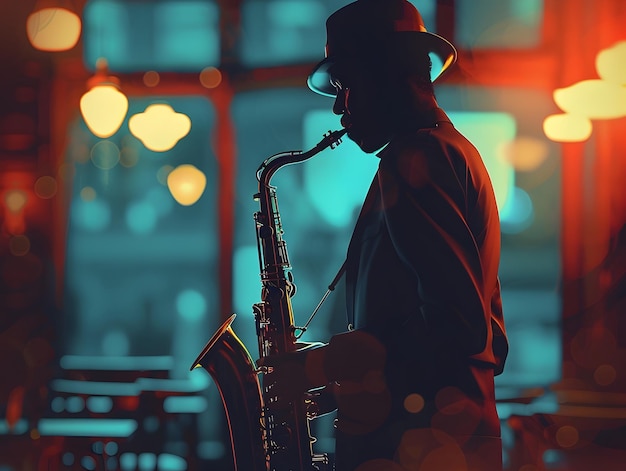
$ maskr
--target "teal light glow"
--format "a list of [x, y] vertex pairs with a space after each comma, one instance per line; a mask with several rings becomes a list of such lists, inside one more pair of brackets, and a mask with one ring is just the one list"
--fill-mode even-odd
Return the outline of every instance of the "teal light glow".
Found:
[[458, 0], [455, 6], [456, 41], [459, 47], [468, 48], [487, 48], [494, 49], [527, 48], [534, 47], [539, 44], [543, 17], [543, 0]]
[[157, 459], [156, 454], [152, 453], [141, 453], [138, 457], [138, 467], [139, 471], [145, 471], [152, 470], [156, 469]]
[[151, 187], [146, 194], [145, 201], [151, 205], [159, 216], [165, 216], [169, 214], [174, 207], [174, 201], [165, 186]]
[[113, 402], [111, 397], [103, 396], [92, 396], [87, 398], [86, 404], [88, 409], [92, 412], [97, 413], [107, 413], [111, 411], [113, 406]]
[[200, 413], [207, 409], [207, 402], [205, 398], [201, 396], [173, 396], [165, 398], [163, 405], [164, 411], [168, 413]]
[[287, 28], [294, 27], [300, 27], [315, 26], [320, 19], [324, 20], [325, 11], [322, 4], [317, 0], [280, 0], [266, 1], [267, 14], [271, 24]]
[[56, 379], [51, 382], [50, 387], [54, 390], [60, 392], [79, 394], [94, 395], [127, 396], [137, 396], [141, 391], [140, 387], [135, 383], [109, 382], [82, 381], [78, 380]]
[[138, 202], [132, 204], [127, 208], [125, 217], [126, 219], [126, 223], [130, 231], [135, 234], [149, 234], [155, 230], [158, 220], [158, 215], [153, 205], [146, 202]]
[[176, 299], [176, 305], [178, 314], [187, 320], [194, 321], [199, 321], [207, 314], [207, 303], [205, 297], [198, 291], [192, 289], [188, 289], [179, 293]]
[[197, 450], [198, 456], [203, 459], [208, 460], [215, 460], [220, 458], [224, 455], [226, 451], [223, 443], [220, 441], [211, 440], [213, 441], [203, 441], [198, 443]]
[[73, 200], [71, 211], [73, 223], [77, 225], [81, 229], [86, 231], [95, 232], [101, 231], [107, 228], [111, 220], [111, 211], [109, 206], [106, 201], [97, 198], [89, 201], [78, 199]]
[[129, 452], [124, 452], [120, 457], [120, 465], [123, 470], [135, 470], [137, 466], [137, 455], [133, 453]]
[[65, 410], [70, 413], [78, 413], [84, 410], [85, 402], [83, 398], [79, 396], [71, 396], [66, 399], [65, 404]]
[[501, 229], [503, 233], [514, 234], [519, 233], [528, 228], [532, 223], [534, 219], [534, 210], [532, 201], [527, 192], [515, 186], [510, 194], [510, 200], [506, 206], [506, 210], [501, 215]]
[[321, 2], [314, 0], [249, 0], [242, 3], [242, 25], [241, 60], [247, 66], [280, 65], [289, 63], [319, 60], [323, 57], [323, 49], [325, 42], [325, 23], [326, 17], [330, 12], [326, 10]]
[[158, 469], [161, 471], [182, 471], [187, 470], [187, 463], [185, 459], [179, 456], [168, 453], [161, 453], [158, 457]]
[[60, 360], [60, 365], [63, 369], [70, 370], [74, 369], [79, 370], [83, 369], [96, 370], [118, 370], [122, 371], [145, 370], [168, 370], [172, 368], [174, 359], [170, 356], [109, 356], [105, 357], [101, 356], [65, 355]]
[[127, 437], [136, 431], [138, 425], [136, 421], [131, 419], [56, 419], [46, 418], [40, 420], [37, 426], [40, 435], [45, 436], [73, 436], [96, 437]]
[[0, 421], [0, 435], [5, 435], [9, 434], [14, 435], [20, 435], [26, 433], [28, 430], [28, 422], [24, 419], [20, 419], [14, 424], [13, 428], [10, 428], [8, 423], [5, 418]]
[[110, 330], [103, 335], [102, 342], [102, 353], [105, 355], [120, 356], [124, 356], [128, 354], [130, 350], [130, 341], [127, 332], [119, 330]]
[[510, 195], [513, 190], [515, 182], [515, 174], [513, 166], [502, 155], [502, 150], [513, 141], [516, 135], [516, 122], [513, 116], [507, 113], [493, 112], [447, 112], [456, 128], [468, 138], [480, 152], [491, 178], [501, 218], [506, 216], [510, 208]]
[[131, 59], [128, 55], [129, 50], [126, 46], [130, 40], [130, 22], [129, 13], [121, 2], [107, 1], [90, 1], [85, 5], [84, 12], [83, 42], [85, 58], [89, 64], [95, 65], [96, 61], [101, 57], [106, 57], [110, 67], [114, 67], [119, 63], [126, 63]]
[[219, 11], [217, 5], [204, 1], [177, 1], [173, 2], [159, 2], [154, 7], [154, 29], [156, 33], [153, 38], [155, 49], [167, 64], [177, 67], [201, 69], [209, 65], [217, 65], [220, 45], [218, 24], [219, 18]]
[[235, 305], [234, 308], [238, 315], [247, 317], [252, 315], [252, 304], [259, 301], [261, 285], [259, 275], [259, 267], [257, 246], [242, 246], [235, 249], [233, 259], [233, 297]]
[[[304, 187], [312, 204], [325, 222], [338, 228], [345, 228], [356, 219], [356, 214], [362, 204], [373, 177], [377, 169], [379, 161], [377, 157], [363, 153], [356, 144], [346, 138], [337, 149], [326, 149], [313, 158], [303, 163], [304, 179]], [[306, 113], [304, 117], [304, 148], [308, 149], [312, 147], [318, 142], [325, 131], [339, 129], [338, 117], [330, 111], [317, 110]]]
[[85, 25], [83, 39], [85, 60], [92, 68], [99, 57], [106, 57], [112, 70], [134, 71], [157, 70], [200, 70], [209, 65], [218, 66], [219, 62], [220, 39], [219, 34], [219, 10], [215, 2], [203, 0], [145, 2], [140, 0], [90, 0], [86, 5], [83, 12]]

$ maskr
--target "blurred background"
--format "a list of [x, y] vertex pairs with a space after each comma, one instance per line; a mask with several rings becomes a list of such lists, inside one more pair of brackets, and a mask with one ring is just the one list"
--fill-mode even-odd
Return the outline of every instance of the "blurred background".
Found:
[[[232, 470], [231, 452], [222, 404], [215, 384], [203, 369], [188, 370], [215, 330], [234, 312], [234, 329], [256, 359], [258, 355], [251, 305], [261, 299], [254, 221], [257, 168], [266, 157], [285, 150], [310, 149], [329, 130], [341, 127], [331, 110], [333, 100], [308, 91], [306, 77], [325, 49], [325, 19], [348, 0], [19, 0], [0, 4], [0, 471], [44, 470]], [[626, 125], [626, 4], [620, 0], [414, 0], [429, 30], [450, 39], [460, 52], [457, 66], [436, 85], [436, 96], [457, 127], [480, 149], [494, 183], [502, 222], [501, 283], [511, 349], [505, 373], [496, 379], [498, 407], [502, 423], [505, 467], [511, 471], [624, 469], [626, 442], [625, 216]], [[300, 165], [283, 168], [274, 178], [297, 291], [293, 303], [297, 324], [304, 324], [343, 261], [353, 225], [378, 162], [348, 141]], [[323, 342], [345, 329], [344, 294], [341, 282], [302, 339]], [[333, 453], [332, 414], [313, 422], [318, 451]]]

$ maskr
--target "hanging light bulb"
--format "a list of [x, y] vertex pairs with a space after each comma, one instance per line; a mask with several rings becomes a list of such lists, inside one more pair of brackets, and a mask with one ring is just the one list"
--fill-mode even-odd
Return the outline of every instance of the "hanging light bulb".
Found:
[[28, 17], [26, 23], [27, 36], [32, 46], [37, 49], [45, 51], [64, 51], [73, 48], [77, 43], [79, 39], [81, 31], [81, 21], [78, 15], [70, 9], [63, 7], [63, 0], [41, 0], [35, 6], [34, 10]]
[[128, 123], [131, 133], [141, 141], [150, 150], [158, 152], [164, 152], [174, 147], [178, 141], [188, 134], [191, 128], [191, 120], [186, 114], [175, 112], [173, 108], [167, 104], [152, 104], [147, 107], [145, 111], [131, 116]]
[[81, 113], [88, 127], [93, 134], [101, 138], [108, 138], [117, 132], [123, 122], [128, 110], [128, 99], [120, 90], [120, 84], [118, 78], [108, 75], [108, 68], [106, 60], [102, 58], [97, 60], [96, 73], [88, 82], [89, 91], [81, 97], [80, 106]]
[[167, 184], [170, 191], [175, 200], [180, 204], [186, 206], [192, 205], [199, 200], [206, 186], [206, 177], [204, 173], [191, 164], [184, 164], [177, 167], [169, 173], [167, 180]]

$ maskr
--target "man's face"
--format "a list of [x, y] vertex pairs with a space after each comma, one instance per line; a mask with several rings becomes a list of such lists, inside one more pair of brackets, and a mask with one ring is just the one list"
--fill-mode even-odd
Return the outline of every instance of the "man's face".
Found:
[[388, 143], [391, 135], [391, 123], [394, 117], [390, 113], [391, 109], [386, 86], [379, 76], [369, 74], [362, 70], [334, 67], [331, 71], [332, 82], [337, 90], [337, 94], [333, 108], [334, 113], [342, 116], [341, 123], [348, 131], [348, 137], [356, 143], [364, 152], [369, 153], [375, 152]]

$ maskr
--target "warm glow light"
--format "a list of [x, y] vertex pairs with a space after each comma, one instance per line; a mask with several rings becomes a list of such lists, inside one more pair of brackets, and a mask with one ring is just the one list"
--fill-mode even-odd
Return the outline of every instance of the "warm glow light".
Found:
[[160, 81], [160, 76], [158, 72], [154, 71], [148, 71], [144, 73], [143, 77], [143, 81], [146, 86], [150, 87], [154, 87], [158, 85]]
[[202, 85], [207, 88], [216, 88], [220, 84], [222, 80], [222, 75], [218, 68], [212, 67], [207, 67], [200, 72], [199, 78]]
[[206, 186], [206, 177], [203, 172], [198, 169], [194, 166], [189, 164], [185, 164], [177, 167], [168, 174], [167, 181], [168, 187], [175, 200], [180, 204], [186, 206], [192, 205], [199, 200]]
[[514, 167], [518, 171], [524, 171], [528, 172], [536, 169], [548, 158], [548, 148], [545, 142], [541, 140], [528, 137], [519, 137], [505, 144], [502, 150], [502, 157]]
[[626, 115], [626, 87], [610, 82], [602, 80], [583, 80], [569, 87], [555, 90], [554, 93], [554, 99], [557, 104], [564, 112], [584, 116], [590, 119], [605, 119], [618, 118]]
[[543, 127], [544, 132], [549, 139], [558, 142], [581, 142], [587, 140], [590, 136], [592, 132], [592, 125], [590, 120], [583, 116], [579, 116], [571, 114], [558, 114], [549, 116], [544, 120]]
[[128, 110], [128, 100], [124, 94], [122, 94], [116, 85], [106, 83], [101, 85], [96, 86], [82, 96], [80, 103], [81, 112], [86, 123], [91, 132], [98, 137], [105, 138], [112, 136], [121, 126]]
[[79, 17], [74, 13], [66, 9], [60, 8], [45, 8], [31, 13], [27, 19], [26, 27], [28, 39], [34, 48], [45, 51], [61, 51], [68, 50], [74, 47], [78, 41], [81, 31], [81, 22]]
[[46, 199], [50, 199], [56, 194], [57, 190], [57, 183], [55, 179], [51, 176], [42, 176], [37, 179], [34, 186], [35, 193], [41, 198]]
[[179, 140], [188, 134], [191, 128], [191, 120], [187, 115], [175, 112], [172, 107], [166, 104], [152, 104], [146, 108], [144, 112], [133, 115], [129, 121], [129, 129], [134, 136], [141, 140], [145, 147], [152, 151], [161, 152], [167, 151], [175, 146]]
[[596, 58], [596, 69], [600, 77], [606, 81], [621, 85], [626, 85], [626, 41], [623, 41], [616, 44], [612, 47], [604, 50], [599, 53]]
[[6, 206], [9, 210], [13, 212], [17, 212], [21, 211], [24, 207], [27, 201], [27, 197], [24, 191], [18, 190], [10, 190], [5, 195], [5, 202]]

